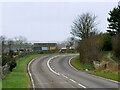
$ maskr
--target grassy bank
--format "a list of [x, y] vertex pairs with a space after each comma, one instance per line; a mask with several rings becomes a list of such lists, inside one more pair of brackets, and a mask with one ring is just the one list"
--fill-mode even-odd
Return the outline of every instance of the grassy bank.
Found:
[[71, 65], [73, 65], [76, 69], [81, 70], [90, 69], [88, 70], [93, 70], [94, 68], [92, 64], [81, 64], [80, 61], [79, 56], [76, 57], [71, 60]]
[[96, 70], [92, 71], [89, 73], [99, 76], [109, 79], [111, 79], [117, 81], [119, 81], [120, 83], [120, 77], [119, 79], [120, 75], [120, 74], [107, 72]]
[[30, 55], [23, 57], [18, 60], [17, 61], [17, 66], [14, 70], [13, 68], [13, 72], [8, 73], [4, 79], [2, 81], [2, 88], [29, 88], [30, 86], [30, 82], [29, 77], [27, 71], [27, 63], [34, 58], [38, 56], [40, 56], [40, 54], [35, 54], [37, 55]]
[[106, 78], [118, 81], [120, 81], [118, 77], [120, 77], [120, 74], [116, 73], [111, 73], [98, 70], [95, 70], [93, 66], [94, 65], [88, 64], [81, 64], [80, 61], [79, 56], [76, 57], [71, 60], [71, 65], [73, 65], [76, 69], [81, 70], [89, 69], [90, 71], [89, 70], [90, 74], [92, 74]]

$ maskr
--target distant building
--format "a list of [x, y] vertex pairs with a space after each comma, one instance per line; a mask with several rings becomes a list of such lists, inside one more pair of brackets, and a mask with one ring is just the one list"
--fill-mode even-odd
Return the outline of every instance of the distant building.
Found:
[[57, 49], [57, 43], [34, 43], [33, 48], [34, 51], [56, 51]]

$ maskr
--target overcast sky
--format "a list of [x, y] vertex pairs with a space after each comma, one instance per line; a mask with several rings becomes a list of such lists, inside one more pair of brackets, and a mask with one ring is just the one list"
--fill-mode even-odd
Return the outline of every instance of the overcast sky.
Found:
[[0, 22], [2, 33], [1, 35], [5, 35], [6, 37], [11, 38], [18, 36], [22, 36], [26, 37], [29, 41], [33, 41], [48, 42], [53, 41], [51, 42], [60, 41], [58, 42], [62, 41], [71, 36], [70, 34], [71, 28], [71, 24], [72, 26], [73, 22], [77, 16], [83, 14], [81, 13], [89, 12], [96, 15], [97, 17], [97, 22], [99, 23], [98, 27], [99, 31], [105, 32], [108, 26], [107, 19], [109, 11], [119, 4], [116, 2], [74, 2], [55, 2], [25, 2], [3, 2], [1, 8], [0, 13], [2, 21]]

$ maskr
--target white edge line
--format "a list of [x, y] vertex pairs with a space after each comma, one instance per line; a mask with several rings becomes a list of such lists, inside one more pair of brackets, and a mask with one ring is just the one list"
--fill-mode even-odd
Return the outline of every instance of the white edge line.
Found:
[[[35, 88], [34, 79], [33, 81], [32, 75], [30, 71], [30, 66], [33, 61], [37, 59], [35, 58], [29, 62], [28, 65], [28, 71], [32, 85], [33, 89], [34, 90]], [[58, 55], [56, 56], [55, 56], [51, 58], [47, 61], [47, 65], [50, 70], [50, 71], [59, 76], [60, 74], [56, 72], [53, 70], [52, 69], [49, 64], [50, 60], [55, 59], [53, 58], [60, 56]], [[76, 83], [78, 83], [72, 79], [70, 79], [66, 76], [62, 74], [63, 77], [67, 78], [73, 82]], [[78, 84], [78, 85], [84, 88], [86, 88], [86, 87], [79, 83]], [[38, 58], [38, 57], [37, 56], [37, 58]]]
[[[58, 73], [53, 70], [52, 69], [49, 64], [50, 61], [55, 58], [61, 55], [56, 55], [58, 56], [55, 56], [51, 58], [47, 61], [47, 65], [50, 70], [50, 71], [59, 76], [60, 74]], [[78, 83], [72, 79], [69, 78], [63, 74], [61, 74], [63, 77], [67, 78], [71, 81], [75, 83]], [[86, 87], [79, 83], [78, 84], [78, 85], [84, 88], [86, 88]], [[73, 56], [71, 59], [74, 58]], [[77, 69], [76, 68], [76, 70], [77, 70]]]
[[35, 88], [34, 79], [33, 81], [32, 75], [30, 71], [30, 66], [32, 62], [38, 58], [39, 57], [32, 59], [28, 64], [28, 74], [29, 74], [32, 85], [33, 89]]
[[47, 61], [47, 65], [50, 70], [50, 71], [59, 76], [60, 74], [56, 72], [51, 68], [49, 64], [51, 60], [59, 56], [58, 54], [57, 56], [55, 56], [51, 58]]
[[69, 59], [69, 66], [73, 68], [74, 70], [79, 71], [72, 65], [71, 64], [71, 60], [75, 57], [77, 56], [75, 56]]
[[[102, 77], [91, 74], [88, 73], [89, 75], [97, 77], [103, 79], [108, 80], [112, 82], [119, 83], [118, 81], [113, 80]], [[72, 65], [70, 64], [72, 63], [70, 63], [73, 58], [77, 56], [75, 56], [69, 59], [69, 64], [71, 67], [77, 71], [80, 71], [77, 69]]]
[[120, 82], [113, 80], [102, 77], [91, 74], [87, 73], [90, 75], [98, 78], [107, 80], [118, 84], [119, 82], [120, 84]]

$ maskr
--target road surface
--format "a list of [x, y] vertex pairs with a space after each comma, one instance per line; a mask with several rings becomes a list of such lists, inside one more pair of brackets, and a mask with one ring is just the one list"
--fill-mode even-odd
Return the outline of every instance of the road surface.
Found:
[[[69, 65], [69, 61], [74, 55], [71, 54], [67, 55], [59, 55], [54, 57], [49, 55], [50, 56], [45, 56], [38, 58], [31, 62], [31, 63], [28, 68], [29, 68], [29, 71], [31, 78], [32, 85], [34, 88], [105, 88], [101, 90], [110, 90], [110, 87], [111, 88], [118, 88], [118, 83], [108, 80], [100, 78], [97, 77], [89, 74], [87, 72], [79, 71], [76, 70]], [[112, 90], [114, 90], [115, 89], [111, 89]], [[95, 90], [97, 89], [93, 89]]]

